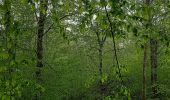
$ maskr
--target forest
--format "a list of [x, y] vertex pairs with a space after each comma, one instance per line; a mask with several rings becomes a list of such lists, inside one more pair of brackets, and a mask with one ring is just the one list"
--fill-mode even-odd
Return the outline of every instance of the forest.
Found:
[[170, 100], [170, 0], [0, 0], [0, 100]]

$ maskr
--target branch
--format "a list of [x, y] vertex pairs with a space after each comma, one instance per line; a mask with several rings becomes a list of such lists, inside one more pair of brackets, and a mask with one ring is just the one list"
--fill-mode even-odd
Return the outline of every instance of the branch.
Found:
[[[75, 15], [77, 13], [72, 13], [65, 15], [58, 19], [61, 20], [62, 20], [67, 17]], [[50, 30], [51, 30], [54, 25], [54, 23], [52, 23], [49, 27], [44, 33], [45, 36]]]
[[58, 19], [61, 20], [67, 17], [72, 16], [78, 13], [72, 13], [65, 15]]
[[105, 6], [105, 10], [107, 19], [108, 19], [110, 28], [111, 34], [113, 38], [113, 42], [114, 52], [115, 56], [118, 69], [119, 78], [120, 78], [122, 83], [123, 83], [122, 74], [121, 76], [121, 71], [118, 59], [117, 52], [115, 39], [115, 35], [113, 30], [114, 30], [112, 26], [113, 26], [111, 21], [110, 18], [109, 14], [106, 8], [106, 4]]
[[44, 33], [43, 36], [47, 34], [52, 28], [54, 25], [54, 23], [52, 23], [49, 27]]
[[107, 33], [105, 33], [105, 34], [102, 38], [102, 42], [104, 45], [105, 40], [106, 42]]

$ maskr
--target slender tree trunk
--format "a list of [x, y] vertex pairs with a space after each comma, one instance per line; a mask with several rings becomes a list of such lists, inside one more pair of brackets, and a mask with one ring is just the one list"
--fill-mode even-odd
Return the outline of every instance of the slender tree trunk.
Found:
[[[147, 47], [148, 49], [147, 44], [146, 42], [144, 45], [144, 51], [143, 64], [143, 74], [142, 72], [143, 76], [143, 82], [142, 95], [142, 100], [146, 100], [146, 74], [147, 60]], [[150, 4], [150, 0], [144, 0], [144, 3], [147, 4], [148, 7]], [[150, 15], [149, 13], [148, 15]], [[150, 19], [149, 18], [149, 20], [150, 20]], [[148, 22], [149, 22], [149, 21], [148, 20]]]
[[148, 55], [147, 51], [148, 47], [147, 48], [147, 44], [146, 42], [144, 46], [144, 50], [143, 63], [143, 82], [142, 95], [142, 100], [146, 100], [146, 74], [147, 60], [147, 53]]
[[101, 44], [99, 44], [99, 51], [98, 49], [99, 53], [99, 71], [101, 78], [103, 74], [102, 67], [103, 69], [103, 45]]
[[9, 39], [10, 32], [11, 28], [11, 10], [10, 12], [11, 8], [11, 1], [9, 0], [5, 0], [4, 2], [5, 14], [4, 18], [5, 22], [4, 24], [5, 28], [5, 30], [4, 34], [5, 32], [4, 36], [5, 34], [4, 40], [5, 38], [5, 43], [8, 54], [10, 50], [9, 49], [9, 45], [8, 47], [9, 43], [9, 41], [12, 39]]
[[[157, 88], [157, 66], [158, 68], [157, 59], [157, 50], [158, 46], [157, 41], [154, 37], [151, 37], [150, 42], [150, 47], [151, 53], [150, 53], [151, 67], [151, 82], [152, 92], [152, 96], [153, 98], [157, 98], [158, 93]], [[146, 0], [145, 4], [146, 3], [148, 6], [152, 3], [150, 2], [153, 2], [153, 0]], [[149, 23], [151, 24], [150, 20]], [[151, 18], [148, 19], [151, 20]], [[150, 14], [149, 15], [150, 17]]]
[[38, 19], [38, 24], [37, 39], [37, 51], [36, 49], [37, 57], [37, 63], [36, 67], [37, 67], [36, 73], [36, 77], [38, 81], [39, 81], [43, 80], [41, 78], [41, 71], [43, 67], [43, 41], [44, 29], [46, 14], [47, 6], [47, 2], [48, 4], [47, 0], [40, 0], [40, 6], [39, 11], [40, 9], [40, 15]]
[[103, 47], [105, 40], [104, 38], [104, 40], [100, 38], [100, 34], [97, 32], [96, 31], [97, 40], [99, 48], [98, 50], [99, 58], [99, 65], [98, 66], [100, 78], [102, 78], [103, 72], [102, 70], [103, 66]]
[[110, 30], [112, 38], [113, 45], [114, 53], [115, 58], [117, 66], [117, 71], [116, 72], [118, 75], [121, 81], [121, 85], [122, 84], [124, 83], [122, 77], [121, 73], [121, 69], [119, 63], [117, 52], [116, 44], [114, 31], [112, 22], [110, 18], [109, 11], [108, 13], [107, 9], [105, 4], [105, 10], [107, 19], [109, 23]]
[[39, 80], [40, 80], [41, 74], [41, 69], [43, 66], [43, 40], [44, 26], [44, 21], [45, 21], [43, 17], [43, 15], [42, 17], [40, 13], [40, 17], [38, 22], [38, 26], [37, 41], [37, 65], [35, 66], [39, 69], [36, 71], [36, 76], [38, 79]]
[[157, 88], [157, 66], [158, 68], [157, 59], [157, 52], [158, 44], [156, 39], [150, 39], [150, 43], [151, 53], [150, 60], [151, 58], [151, 80], [152, 92], [152, 96], [153, 98], [157, 98], [157, 93], [158, 95], [157, 91], [158, 93]]
[[[42, 84], [41, 83], [43, 79], [42, 78], [42, 69], [44, 65], [43, 64], [43, 43], [44, 27], [45, 23], [46, 15], [48, 0], [40, 0], [40, 8], [39, 6], [40, 16], [38, 18], [38, 23], [37, 38], [37, 47], [36, 51], [37, 59], [36, 70], [35, 75], [36, 73], [36, 79], [38, 84]], [[35, 98], [36, 100], [40, 100], [42, 94], [41, 91], [37, 94], [36, 94]]]
[[[103, 95], [103, 92], [104, 88], [102, 83], [103, 71], [103, 48], [106, 37], [105, 37], [102, 39], [100, 39], [99, 34], [97, 34], [98, 40], [99, 50], [98, 48], [99, 58], [99, 68], [100, 82], [100, 95]], [[105, 39], [104, 40], [104, 38], [105, 38]]]
[[6, 65], [8, 69], [8, 76], [7, 76], [10, 81], [11, 81], [11, 72], [12, 68], [10, 64], [10, 62], [11, 62], [13, 57], [12, 52], [12, 38], [10, 37], [11, 31], [11, 1], [10, 0], [6, 0], [4, 1], [5, 13], [4, 19], [5, 23], [4, 22], [5, 29], [5, 33], [4, 31], [5, 35], [4, 39], [5, 41], [4, 40], [5, 44], [5, 48], [6, 54], [7, 52], [9, 56], [6, 62]]

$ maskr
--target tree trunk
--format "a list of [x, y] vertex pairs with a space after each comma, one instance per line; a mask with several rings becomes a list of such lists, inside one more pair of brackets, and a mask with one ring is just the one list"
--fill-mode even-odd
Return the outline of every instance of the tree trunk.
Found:
[[[158, 93], [156, 92], [158, 92], [157, 89], [157, 65], [158, 67], [157, 60], [157, 47], [158, 49], [157, 40], [155, 38], [151, 37], [150, 42], [150, 47], [151, 53], [150, 53], [151, 67], [151, 82], [152, 92], [152, 96], [153, 98], [157, 98]], [[148, 6], [152, 3], [150, 2], [153, 2], [153, 0], [146, 0], [145, 4], [146, 3]], [[151, 18], [150, 20], [151, 17], [149, 17], [149, 23], [151, 24], [150, 22]], [[150, 16], [150, 14], [148, 15]]]
[[43, 66], [43, 40], [44, 26], [44, 20], [43, 15], [42, 17], [40, 13], [40, 17], [38, 22], [38, 26], [37, 41], [37, 65], [35, 66], [39, 69], [36, 71], [36, 76], [38, 79], [39, 81], [40, 79], [41, 73], [41, 69]]
[[40, 9], [40, 15], [38, 19], [38, 24], [37, 39], [37, 51], [36, 49], [37, 56], [37, 63], [36, 67], [37, 67], [36, 73], [36, 77], [38, 81], [39, 81], [43, 80], [41, 78], [41, 71], [43, 67], [43, 42], [44, 28], [45, 20], [46, 16], [47, 4], [48, 3], [47, 0], [40, 0], [40, 6], [39, 11]]
[[104, 39], [102, 39], [100, 38], [100, 34], [97, 32], [96, 31], [97, 40], [99, 48], [98, 50], [99, 58], [99, 66], [98, 64], [100, 78], [102, 78], [103, 72], [102, 70], [103, 66], [103, 46], [106, 38], [104, 36]]
[[150, 60], [151, 58], [151, 80], [152, 92], [152, 96], [153, 98], [157, 98], [157, 93], [158, 95], [157, 90], [157, 65], [158, 67], [157, 62], [157, 50], [158, 46], [157, 41], [156, 39], [150, 39], [150, 43], [151, 53]]
[[98, 49], [99, 53], [99, 73], [102, 78], [103, 72], [102, 70], [103, 66], [103, 45], [101, 44], [99, 44], [99, 51]]
[[[40, 15], [38, 19], [38, 23], [37, 27], [38, 25], [37, 36], [37, 47], [36, 51], [37, 59], [36, 70], [35, 75], [36, 73], [36, 79], [38, 84], [42, 84], [41, 83], [43, 79], [42, 78], [42, 74], [41, 76], [42, 72], [42, 69], [44, 65], [43, 64], [43, 42], [44, 28], [46, 16], [47, 6], [48, 0], [40, 0], [40, 8], [39, 6]], [[40, 99], [42, 94], [41, 91], [40, 92], [36, 94], [35, 99], [38, 100]]]
[[6, 0], [4, 1], [5, 13], [4, 19], [5, 21], [4, 25], [5, 27], [5, 31], [4, 34], [5, 32], [4, 37], [5, 42], [4, 40], [5, 43], [7, 52], [9, 53], [10, 52], [9, 48], [10, 49], [9, 45], [9, 41], [11, 41], [11, 38], [8, 36], [10, 36], [11, 26], [11, 10], [10, 12], [11, 8], [11, 4], [10, 0]]
[[110, 30], [112, 38], [113, 45], [114, 53], [115, 58], [117, 66], [117, 71], [116, 72], [118, 75], [121, 81], [121, 84], [123, 84], [123, 78], [122, 80], [121, 70], [118, 59], [117, 51], [116, 44], [114, 31], [111, 19], [110, 18], [109, 14], [107, 10], [106, 5], [105, 6], [105, 10], [107, 19], [109, 23]]
[[144, 50], [143, 63], [143, 83], [142, 96], [142, 100], [146, 100], [146, 74], [147, 60], [147, 56], [148, 52], [147, 54], [147, 47], [148, 49], [147, 44], [146, 42], [144, 46]]

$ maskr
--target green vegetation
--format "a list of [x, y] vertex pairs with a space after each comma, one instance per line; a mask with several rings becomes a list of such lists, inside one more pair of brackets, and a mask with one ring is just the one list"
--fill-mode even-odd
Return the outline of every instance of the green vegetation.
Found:
[[166, 0], [0, 0], [0, 100], [170, 100], [170, 67], [170, 46], [170, 1]]

